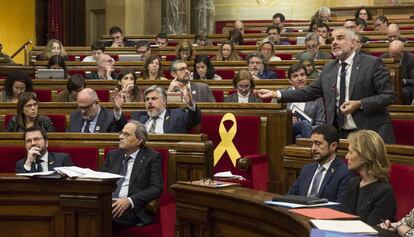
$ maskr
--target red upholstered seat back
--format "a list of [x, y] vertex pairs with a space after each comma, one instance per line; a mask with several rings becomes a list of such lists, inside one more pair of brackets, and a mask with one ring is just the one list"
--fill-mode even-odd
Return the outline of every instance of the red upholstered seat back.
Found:
[[212, 92], [216, 100], [216, 102], [223, 102], [224, 100], [224, 94], [223, 90], [212, 90]]
[[0, 160], [0, 173], [15, 173], [15, 170], [16, 162], [26, 156], [26, 151], [24, 145], [23, 138], [21, 146], [12, 147], [10, 146], [0, 147], [0, 155], [1, 153]]
[[96, 90], [95, 90], [97, 94], [100, 101], [103, 102], [109, 102], [110, 94], [109, 90], [102, 89], [98, 89]]
[[411, 211], [412, 208], [414, 208], [414, 166], [398, 164], [392, 164], [390, 172], [390, 182], [393, 188], [394, 194], [396, 198], [397, 202], [397, 208], [396, 219], [399, 220]]
[[[56, 132], [65, 132], [66, 124], [66, 116], [62, 114], [63, 115], [47, 115], [52, 121], [55, 128]], [[13, 115], [7, 114], [9, 115], [5, 115], [4, 127], [6, 131], [6, 129], [9, 122], [14, 115]]]
[[40, 102], [50, 102], [52, 101], [51, 90], [45, 89], [34, 89], [35, 94], [36, 94], [39, 101]]
[[86, 78], [86, 72], [83, 70], [68, 70], [68, 74], [70, 75], [79, 74], [85, 78]]
[[410, 120], [392, 120], [393, 128], [396, 141], [396, 144], [407, 145], [413, 145], [414, 147], [414, 141], [413, 137], [414, 131], [414, 121]]
[[217, 69], [216, 72], [216, 74], [220, 75], [223, 79], [228, 79], [232, 80], [233, 79], [235, 75], [235, 71], [231, 69]]
[[[282, 60], [292, 60], [292, 54], [277, 53], [276, 56], [280, 57]], [[280, 78], [282, 78], [281, 76]]]
[[67, 153], [70, 155], [73, 162], [75, 166], [78, 166], [84, 168], [89, 168], [93, 170], [97, 170], [98, 169], [98, 165], [97, 164], [99, 152], [98, 148], [92, 147], [50, 147], [47, 149], [51, 152], [54, 152]]
[[[242, 157], [247, 155], [260, 154], [260, 147], [259, 143], [260, 135], [260, 125], [261, 121], [259, 116], [235, 116], [237, 124], [237, 132], [235, 136], [232, 141], [235, 146]], [[210, 139], [213, 143], [216, 148], [222, 140], [219, 134], [219, 128], [223, 115], [215, 115], [203, 114], [200, 127], [200, 133], [204, 133], [208, 135], [209, 141]], [[245, 173], [234, 167], [229, 157], [227, 152], [225, 152], [220, 160], [219, 160], [214, 169], [215, 172], [228, 171], [229, 169], [232, 173], [240, 175], [246, 175]], [[231, 121], [225, 121], [224, 123], [227, 131], [234, 125]]]

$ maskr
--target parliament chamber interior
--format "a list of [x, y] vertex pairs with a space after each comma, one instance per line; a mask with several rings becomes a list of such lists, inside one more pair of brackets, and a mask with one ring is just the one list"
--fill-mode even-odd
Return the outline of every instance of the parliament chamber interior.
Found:
[[[8, 3], [1, 9], [0, 70], [0, 236], [177, 237], [224, 236], [228, 237], [303, 236], [357, 236], [357, 226], [350, 226], [347, 233], [335, 228], [322, 229], [312, 224], [315, 219], [337, 220], [331, 212], [354, 215], [341, 221], [358, 220], [371, 229], [376, 236], [414, 236], [414, 55], [414, 0], [314, 1], [252, 0], [194, 0], [104, 0], [24, 0]], [[284, 207], [271, 200], [288, 194], [335, 204], [317, 206], [302, 205], [303, 210], [321, 208], [312, 215], [299, 214], [301, 209]], [[74, 175], [54, 168], [60, 166], [88, 172], [91, 176]], [[108, 178], [96, 170], [118, 174], [120, 178]], [[60, 164], [60, 154], [67, 154], [71, 163]], [[31, 133], [41, 136], [29, 139]]]

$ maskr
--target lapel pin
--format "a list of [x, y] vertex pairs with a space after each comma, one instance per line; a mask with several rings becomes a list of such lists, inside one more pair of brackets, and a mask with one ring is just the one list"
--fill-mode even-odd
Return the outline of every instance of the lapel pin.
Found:
[[54, 161], [49, 161], [49, 165], [53, 165], [54, 163]]
[[169, 116], [168, 116], [164, 119], [167, 120], [169, 119]]
[[331, 173], [334, 173], [335, 171], [335, 169], [333, 167], [331, 170]]
[[96, 126], [95, 129], [97, 131], [101, 130], [100, 129], [100, 126]]
[[192, 91], [192, 94], [195, 95], [196, 93], [196, 91]]

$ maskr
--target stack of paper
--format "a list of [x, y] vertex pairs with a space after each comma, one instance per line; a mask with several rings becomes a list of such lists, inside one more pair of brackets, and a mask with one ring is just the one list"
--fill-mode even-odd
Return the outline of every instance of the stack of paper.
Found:
[[231, 171], [226, 171], [224, 172], [219, 172], [215, 174], [214, 175], [215, 178], [229, 178], [233, 179], [244, 180], [245, 178], [243, 176], [237, 175], [232, 174]]
[[354, 215], [339, 211], [329, 208], [301, 208], [299, 209], [290, 209], [289, 211], [293, 213], [299, 214], [314, 219], [359, 219], [359, 217]]
[[359, 220], [318, 220], [312, 219], [311, 222], [314, 226], [321, 230], [334, 231], [336, 231], [345, 233], [364, 234], [373, 235], [378, 234], [378, 231], [377, 231], [370, 226]]
[[111, 179], [122, 178], [123, 176], [116, 174], [104, 172], [100, 172], [94, 171], [88, 168], [82, 168], [75, 166], [70, 166], [68, 167], [56, 167], [55, 169], [58, 173], [63, 174], [71, 178], [93, 179]]
[[285, 202], [278, 202], [270, 200], [269, 201], [265, 201], [265, 204], [272, 205], [273, 205], [290, 208], [300, 208], [311, 207], [328, 206], [339, 205], [339, 203], [335, 202], [331, 202], [316, 204], [312, 204], [310, 205], [293, 203]]

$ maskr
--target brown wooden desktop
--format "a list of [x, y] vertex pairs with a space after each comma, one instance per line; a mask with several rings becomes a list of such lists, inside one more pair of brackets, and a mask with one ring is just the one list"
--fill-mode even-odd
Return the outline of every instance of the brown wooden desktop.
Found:
[[112, 236], [111, 195], [116, 186], [116, 180], [80, 180], [33, 178], [19, 177], [12, 174], [0, 174], [0, 236], [17, 237], [29, 236], [32, 237], [58, 237], [62, 236], [69, 237], [108, 237]]

